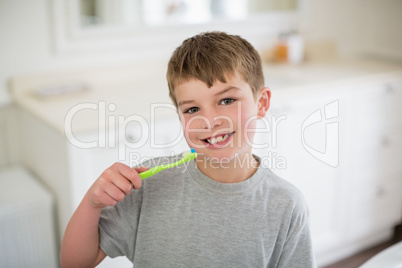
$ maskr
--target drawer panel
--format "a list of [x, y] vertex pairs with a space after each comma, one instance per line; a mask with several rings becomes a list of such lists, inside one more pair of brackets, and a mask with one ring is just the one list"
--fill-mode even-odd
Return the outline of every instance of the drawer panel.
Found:
[[402, 113], [402, 106], [400, 105], [402, 102], [402, 82], [398, 80], [392, 80], [384, 82], [377, 81], [361, 86], [354, 92], [353, 97], [355, 105], [353, 108], [354, 111], [352, 116], [355, 118], [355, 122], [356, 130], [361, 130], [364, 134], [380, 128], [386, 128], [394, 126], [402, 125], [402, 117], [398, 116]]
[[370, 181], [374, 181], [386, 179], [390, 179], [396, 176], [401, 176], [402, 172], [402, 167], [401, 163], [402, 155], [402, 134], [396, 133], [398, 134], [386, 136], [356, 145], [353, 149], [352, 154], [353, 154], [351, 166], [353, 170], [353, 182], [357, 184], [365, 183], [369, 183]]

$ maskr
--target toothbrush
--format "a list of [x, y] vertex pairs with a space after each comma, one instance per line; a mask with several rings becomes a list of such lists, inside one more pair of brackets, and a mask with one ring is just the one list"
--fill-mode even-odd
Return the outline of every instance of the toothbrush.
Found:
[[191, 148], [191, 150], [187, 152], [183, 153], [183, 158], [178, 161], [174, 162], [175, 163], [166, 164], [154, 167], [150, 169], [139, 174], [142, 179], [143, 180], [151, 176], [152, 176], [161, 171], [184, 163], [192, 160], [196, 158], [197, 156], [197, 152], [196, 154], [195, 149]]

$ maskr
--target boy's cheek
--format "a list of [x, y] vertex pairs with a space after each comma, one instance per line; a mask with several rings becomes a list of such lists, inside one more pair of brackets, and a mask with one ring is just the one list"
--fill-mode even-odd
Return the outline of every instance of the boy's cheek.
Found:
[[197, 146], [197, 142], [196, 133], [193, 132], [186, 129], [183, 129], [183, 134], [186, 141], [190, 148], [196, 148], [200, 145], [198, 144]]
[[241, 118], [241, 131], [245, 141], [250, 141], [251, 144], [257, 128], [257, 117], [256, 115], [244, 114], [243, 115]]
[[189, 145], [191, 147], [195, 147], [200, 146], [201, 142], [199, 139], [202, 135], [206, 135], [208, 134], [204, 134], [208, 132], [208, 130], [204, 129], [193, 128], [189, 127], [183, 127], [183, 131], [184, 137], [186, 141]]

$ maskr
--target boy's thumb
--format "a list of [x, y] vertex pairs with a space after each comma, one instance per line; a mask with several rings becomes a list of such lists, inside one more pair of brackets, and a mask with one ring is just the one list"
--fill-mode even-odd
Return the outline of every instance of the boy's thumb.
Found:
[[145, 167], [135, 167], [137, 168], [133, 168], [139, 173], [149, 170], [149, 168]]

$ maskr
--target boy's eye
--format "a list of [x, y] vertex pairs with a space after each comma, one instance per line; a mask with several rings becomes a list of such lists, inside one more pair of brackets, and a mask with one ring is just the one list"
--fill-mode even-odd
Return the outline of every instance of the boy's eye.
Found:
[[185, 110], [184, 113], [192, 114], [200, 110], [199, 109], [198, 107], [192, 107], [190, 108]]
[[235, 100], [231, 98], [227, 98], [222, 100], [221, 100], [220, 104], [227, 105], [233, 103]]

